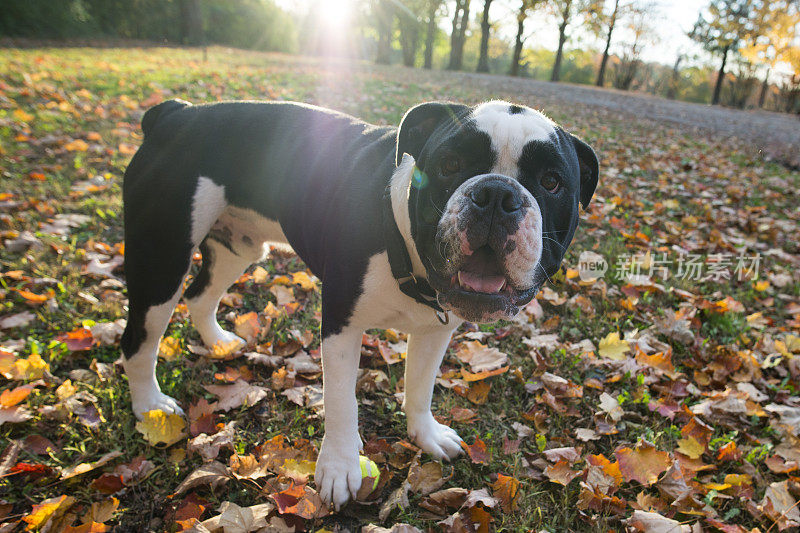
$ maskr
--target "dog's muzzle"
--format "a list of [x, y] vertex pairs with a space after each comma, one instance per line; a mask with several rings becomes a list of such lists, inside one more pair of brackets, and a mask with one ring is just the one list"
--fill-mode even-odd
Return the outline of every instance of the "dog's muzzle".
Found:
[[489, 174], [472, 177], [461, 185], [450, 197], [437, 229], [436, 244], [440, 256], [434, 268], [437, 272], [431, 277], [432, 285], [440, 292], [439, 302], [462, 318], [475, 322], [483, 322], [512, 317], [536, 294], [536, 272], [542, 253], [542, 225], [541, 212], [535, 198], [514, 179], [503, 175]]

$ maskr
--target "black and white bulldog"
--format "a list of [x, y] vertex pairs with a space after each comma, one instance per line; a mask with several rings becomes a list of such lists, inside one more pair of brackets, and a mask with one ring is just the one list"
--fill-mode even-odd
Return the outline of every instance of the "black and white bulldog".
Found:
[[579, 222], [579, 203], [587, 207], [598, 181], [598, 161], [592, 148], [533, 109], [494, 100], [474, 107], [450, 103], [425, 103], [408, 110], [398, 128], [374, 126], [344, 114], [304, 104], [237, 102], [196, 106], [172, 99], [149, 110], [141, 120], [145, 139], [126, 171], [123, 189], [129, 318], [121, 343], [135, 414], [157, 409], [182, 414], [177, 401], [161, 392], [155, 373], [159, 342], [179, 298], [194, 252], [199, 248], [204, 262], [183, 296], [198, 332], [208, 346], [242, 340], [221, 328], [216, 319], [217, 304], [228, 287], [253, 263], [263, 259], [270, 243], [287, 243], [322, 282], [321, 348], [323, 368], [325, 431], [314, 477], [321, 496], [339, 509], [361, 486], [356, 387], [362, 332], [369, 328], [397, 328], [409, 333], [404, 406], [409, 437], [436, 459], [450, 459], [462, 452], [457, 432], [435, 421], [430, 409], [435, 378], [452, 333], [462, 321], [487, 322], [515, 316], [557, 270]]

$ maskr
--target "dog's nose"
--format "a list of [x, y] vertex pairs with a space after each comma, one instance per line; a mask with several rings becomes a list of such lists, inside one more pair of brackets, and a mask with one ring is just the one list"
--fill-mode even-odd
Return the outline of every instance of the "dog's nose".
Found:
[[523, 204], [523, 200], [516, 187], [511, 184], [504, 181], [492, 180], [483, 180], [474, 186], [468, 197], [479, 210], [489, 212], [497, 211], [509, 214], [519, 210]]

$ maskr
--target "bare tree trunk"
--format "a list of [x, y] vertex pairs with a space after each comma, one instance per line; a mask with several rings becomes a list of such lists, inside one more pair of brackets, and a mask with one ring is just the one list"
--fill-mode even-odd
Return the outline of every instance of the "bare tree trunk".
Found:
[[770, 69], [768, 68], [761, 86], [761, 90], [759, 95], [758, 104], [758, 108], [763, 108], [766, 100], [766, 96], [768, 91], [769, 85], [769, 81]]
[[526, 0], [522, 0], [522, 4], [519, 11], [517, 19], [518, 21], [518, 25], [511, 65], [509, 74], [512, 76], [518, 76], [523, 42], [524, 23], [527, 15], [526, 6]]
[[675, 99], [677, 95], [678, 91], [678, 87], [680, 72], [680, 63], [684, 60], [684, 55], [679, 53], [674, 64], [671, 77], [667, 89], [666, 97], [669, 99]]
[[713, 94], [712, 101], [712, 105], [718, 105], [720, 100], [721, 91], [725, 74], [725, 70], [729, 49], [730, 48], [726, 46], [723, 50], [722, 62], [719, 70]]
[[614, 8], [612, 14], [610, 22], [605, 46], [596, 82], [596, 86], [601, 87], [604, 85], [604, 81], [610, 46], [618, 12], [619, 0], [615, 0]]
[[551, 81], [557, 82], [560, 78], [560, 72], [563, 53], [563, 47], [566, 40], [566, 36], [565, 31], [568, 20], [565, 18], [559, 28], [559, 42], [551, 77]]
[[413, 67], [415, 62], [418, 45], [419, 29], [417, 20], [410, 17], [403, 13], [400, 22], [400, 36], [403, 58], [403, 64], [408, 67]]
[[203, 43], [203, 24], [200, 0], [181, 0], [180, 4], [181, 20], [181, 39], [183, 44], [199, 45]]
[[429, 0], [429, 7], [427, 28], [424, 58], [424, 69], [432, 69], [432, 62], [434, 42], [436, 33], [436, 12], [439, 4], [439, 0]]
[[459, 24], [461, 11], [466, 0], [456, 0], [456, 2], [452, 24], [451, 37], [450, 39], [451, 45], [449, 63], [447, 69], [450, 70], [455, 70], [457, 52], [459, 35]]
[[488, 47], [491, 27], [489, 21], [489, 11], [492, 0], [484, 0], [484, 9], [481, 24], [481, 33], [480, 54], [477, 68], [477, 72], [489, 72], [488, 55]]
[[461, 70], [463, 63], [463, 52], [466, 38], [465, 34], [469, 21], [469, 16], [470, 0], [464, 0], [461, 21], [459, 30], [458, 45], [456, 51], [456, 62], [454, 70]]

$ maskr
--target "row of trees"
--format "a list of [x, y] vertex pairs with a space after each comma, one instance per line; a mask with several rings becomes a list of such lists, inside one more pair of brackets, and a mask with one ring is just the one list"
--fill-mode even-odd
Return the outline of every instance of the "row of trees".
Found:
[[[748, 103], [797, 112], [800, 105], [800, 0], [708, 0], [689, 35], [719, 62], [714, 76], [687, 50], [679, 51], [671, 68], [641, 60], [646, 47], [670, 45], [659, 41], [659, 25], [676, 24], [659, 16], [659, 0], [343, 0], [308, 0], [304, 9], [283, 10], [271, 0], [33, 0], [7, 3], [0, 11], [0, 35], [57, 38], [106, 36], [189, 44], [217, 43], [245, 48], [317, 54], [350, 54], [384, 63], [400, 61], [406, 65], [457, 70], [465, 69], [615, 87], [624, 90], [646, 90], [669, 97], [744, 107]], [[532, 33], [546, 23], [559, 35], [555, 51], [525, 46]], [[332, 6], [346, 7], [350, 4], [352, 15], [343, 28], [329, 25]], [[794, 75], [784, 75], [788, 65]]]
[[[720, 61], [710, 102], [715, 105], [723, 102], [723, 85], [728, 76], [731, 61], [735, 63], [730, 89], [725, 93], [725, 103], [739, 107], [745, 107], [759, 73], [762, 80], [757, 105], [763, 107], [773, 81], [786, 111], [797, 111], [800, 86], [800, 0], [712, 0], [701, 10], [689, 36]], [[613, 63], [612, 86], [625, 90], [648, 84], [643, 76], [648, 69], [641, 58], [644, 47], [658, 44], [659, 4], [653, 0], [518, 0], [510, 2], [499, 0], [477, 0], [479, 4], [474, 24], [481, 35], [476, 71], [490, 72], [489, 49], [496, 23], [490, 17], [490, 8], [500, 2], [507, 9], [513, 6], [516, 17], [516, 30], [508, 71], [511, 76], [523, 75], [526, 65], [525, 52], [526, 22], [534, 17], [551, 21], [559, 34], [549, 78], [552, 82], [561, 80], [565, 48], [572, 34], [590, 34], [603, 43], [594, 83], [598, 86], [606, 86], [609, 64]], [[380, 64], [390, 61], [391, 31], [398, 31], [405, 65], [413, 67], [420, 26], [427, 28], [423, 67], [431, 68], [439, 17], [450, 16], [451, 24], [449, 58], [446, 69], [457, 70], [464, 68], [464, 48], [474, 0], [406, 0], [412, 9], [398, 9], [398, 0], [378, 0], [377, 4], [385, 19], [395, 13], [399, 23], [395, 28], [384, 22], [377, 30], [385, 49], [375, 57]], [[691, 55], [681, 50], [665, 83], [659, 83], [667, 97], [674, 98], [679, 95], [683, 65]], [[778, 76], [774, 70], [780, 65], [791, 68], [791, 74]], [[619, 40], [620, 28], [625, 38]]]

